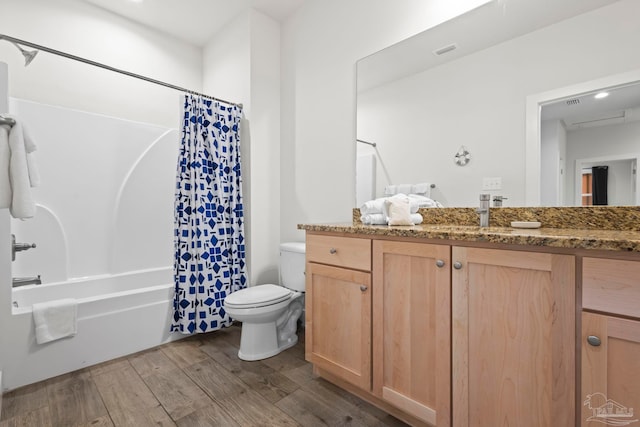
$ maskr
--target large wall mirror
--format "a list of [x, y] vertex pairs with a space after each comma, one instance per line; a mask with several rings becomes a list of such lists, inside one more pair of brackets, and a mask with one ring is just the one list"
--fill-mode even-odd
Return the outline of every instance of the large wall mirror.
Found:
[[[503, 206], [572, 206], [593, 203], [592, 194], [583, 187], [591, 170], [605, 165], [608, 170], [608, 205], [638, 205], [636, 164], [640, 151], [640, 93], [637, 83], [640, 79], [640, 28], [635, 17], [640, 16], [640, 2], [632, 0], [495, 0], [357, 62], [357, 140], [356, 181], [357, 206], [372, 198], [384, 196], [385, 186], [398, 184], [433, 183], [432, 198], [449, 207], [477, 206], [480, 192], [507, 198]], [[460, 165], [455, 158], [462, 148], [469, 153], [467, 164]], [[596, 93], [609, 91], [607, 98], [595, 99]]]

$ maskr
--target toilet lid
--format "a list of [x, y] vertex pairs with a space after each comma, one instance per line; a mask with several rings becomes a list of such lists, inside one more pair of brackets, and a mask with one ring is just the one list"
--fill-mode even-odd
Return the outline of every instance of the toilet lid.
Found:
[[244, 307], [257, 307], [270, 305], [278, 303], [287, 299], [291, 296], [292, 291], [281, 286], [270, 284], [266, 284], [247, 288], [232, 293], [225, 298], [225, 305], [239, 308]]

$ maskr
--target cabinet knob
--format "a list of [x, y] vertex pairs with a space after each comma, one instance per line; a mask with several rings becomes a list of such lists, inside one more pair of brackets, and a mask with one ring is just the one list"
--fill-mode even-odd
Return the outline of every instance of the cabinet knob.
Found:
[[333, 248], [330, 248], [329, 252], [330, 254], [334, 254], [338, 251], [336, 249], [332, 247]]
[[438, 268], [440, 268], [444, 267], [445, 263], [445, 261], [443, 260], [438, 259], [437, 261], [436, 259], [436, 263], [435, 263]]
[[592, 335], [591, 335], [587, 337], [587, 342], [591, 345], [597, 347], [601, 345], [601, 341], [599, 337]]
[[453, 265], [454, 268], [459, 270], [460, 269], [462, 268], [462, 263], [458, 261], [456, 261]]
[[367, 291], [368, 287], [364, 285], [361, 285], [360, 288], [361, 291], [363, 292]]

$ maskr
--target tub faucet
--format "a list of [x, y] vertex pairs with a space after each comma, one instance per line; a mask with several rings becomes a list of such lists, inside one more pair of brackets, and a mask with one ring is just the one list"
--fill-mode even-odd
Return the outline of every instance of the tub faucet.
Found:
[[479, 214], [480, 218], [480, 227], [489, 227], [490, 209], [490, 194], [480, 194], [480, 207], [476, 210]]
[[42, 283], [41, 280], [41, 276], [39, 275], [35, 277], [16, 277], [12, 279], [12, 287], [18, 287], [35, 284], [35, 285], [39, 285]]

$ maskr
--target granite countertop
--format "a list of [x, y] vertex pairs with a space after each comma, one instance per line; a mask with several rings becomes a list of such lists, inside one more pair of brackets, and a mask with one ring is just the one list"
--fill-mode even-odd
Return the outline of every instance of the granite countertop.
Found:
[[562, 248], [640, 252], [640, 231], [561, 228], [518, 229], [509, 227], [488, 227], [482, 228], [477, 226], [459, 225], [423, 224], [411, 226], [362, 225], [362, 224], [341, 223], [337, 224], [299, 224], [298, 229], [314, 232], [332, 232], [376, 236], [406, 237], [510, 244]]

